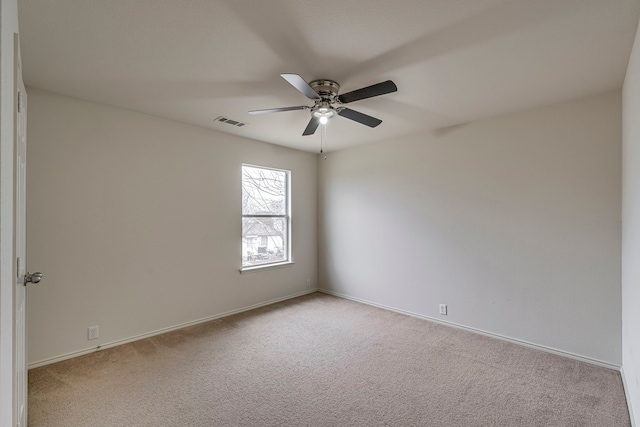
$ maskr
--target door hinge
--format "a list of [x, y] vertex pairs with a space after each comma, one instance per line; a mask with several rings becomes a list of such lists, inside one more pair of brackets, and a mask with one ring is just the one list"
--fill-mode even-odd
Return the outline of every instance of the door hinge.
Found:
[[18, 113], [20, 113], [22, 108], [21, 109], [22, 99], [21, 91], [18, 91], [17, 94], [17, 107]]

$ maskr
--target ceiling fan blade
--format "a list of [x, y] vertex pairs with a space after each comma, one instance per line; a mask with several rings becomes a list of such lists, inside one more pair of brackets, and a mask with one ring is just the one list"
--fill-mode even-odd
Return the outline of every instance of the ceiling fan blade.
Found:
[[304, 131], [302, 135], [306, 136], [314, 134], [320, 123], [319, 119], [315, 117], [312, 117]]
[[308, 109], [311, 107], [305, 106], [296, 106], [292, 107], [288, 107], [278, 108], [269, 109], [255, 110], [249, 111], [249, 114], [255, 115], [257, 114], [261, 114], [279, 112]]
[[378, 119], [360, 112], [344, 107], [338, 110], [338, 114], [343, 117], [350, 119], [365, 125], [373, 128], [379, 125], [383, 121]]
[[288, 81], [294, 87], [308, 98], [311, 99], [320, 99], [320, 97], [302, 77], [297, 74], [285, 73], [280, 76]]
[[389, 80], [383, 82], [366, 87], [337, 96], [339, 101], [344, 104], [368, 98], [382, 95], [390, 93], [397, 91], [397, 87], [393, 81]]

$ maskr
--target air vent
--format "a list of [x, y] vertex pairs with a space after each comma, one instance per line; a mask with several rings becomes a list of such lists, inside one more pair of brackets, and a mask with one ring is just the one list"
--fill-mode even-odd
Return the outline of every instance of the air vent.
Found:
[[216, 122], [219, 122], [238, 127], [241, 127], [247, 125], [247, 123], [242, 122], [228, 118], [229, 117], [220, 116], [215, 119]]

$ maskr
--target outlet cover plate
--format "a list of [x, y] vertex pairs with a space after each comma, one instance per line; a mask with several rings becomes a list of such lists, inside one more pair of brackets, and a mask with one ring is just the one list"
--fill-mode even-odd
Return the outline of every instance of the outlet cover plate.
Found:
[[88, 328], [88, 340], [93, 340], [98, 338], [99, 336], [99, 327], [97, 326], [93, 326]]

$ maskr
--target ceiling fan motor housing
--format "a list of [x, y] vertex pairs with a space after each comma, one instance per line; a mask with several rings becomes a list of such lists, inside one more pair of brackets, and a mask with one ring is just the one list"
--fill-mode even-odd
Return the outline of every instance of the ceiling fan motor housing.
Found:
[[338, 101], [338, 93], [340, 90], [340, 85], [332, 80], [323, 79], [315, 80], [309, 83], [309, 85], [321, 97], [315, 101], [316, 103], [311, 109], [311, 116], [318, 118], [327, 117], [324, 120], [331, 118], [337, 114], [336, 109], [331, 105]]
[[315, 105], [311, 109], [311, 113], [313, 117], [320, 118], [325, 117], [327, 119], [332, 117], [337, 114], [336, 109], [331, 105], [336, 102], [340, 86], [337, 82], [326, 79], [318, 79], [309, 83], [309, 86], [322, 98], [315, 101]]
[[327, 100], [332, 103], [337, 101], [337, 97], [340, 87], [338, 83], [334, 81], [326, 79], [319, 79], [311, 82], [309, 84], [313, 90], [317, 92], [323, 100]]

